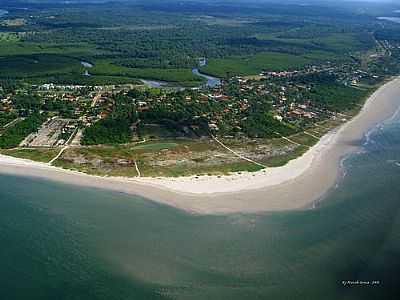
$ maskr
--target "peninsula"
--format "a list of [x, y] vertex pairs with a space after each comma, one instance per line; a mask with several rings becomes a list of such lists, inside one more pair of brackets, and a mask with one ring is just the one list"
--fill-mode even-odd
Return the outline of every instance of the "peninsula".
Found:
[[[173, 14], [153, 3], [143, 11], [131, 3], [106, 9], [102, 6], [74, 6], [63, 8], [62, 14], [57, 6], [47, 9], [11, 10], [0, 18], [0, 172], [43, 177], [70, 183], [100, 187], [140, 195], [198, 213], [250, 212], [299, 208], [305, 207], [326, 193], [338, 179], [338, 166], [345, 155], [356, 149], [363, 132], [395, 111], [398, 79], [392, 79], [400, 73], [400, 40], [396, 32], [398, 24], [350, 11], [334, 12], [318, 11], [318, 17], [301, 12], [301, 21], [295, 20], [293, 16], [261, 12], [238, 12], [228, 16], [214, 14], [215, 7], [204, 5], [201, 14], [183, 7]], [[90, 9], [97, 18], [93, 19], [87, 17], [86, 9]], [[88, 18], [87, 23], [73, 23], [78, 18]]]
[[392, 116], [399, 110], [400, 78], [396, 78], [384, 85], [369, 98], [358, 115], [348, 122], [337, 129], [327, 134], [304, 154], [281, 167], [270, 168], [252, 173], [246, 173], [227, 176], [212, 176], [173, 178], [132, 178], [92, 176], [51, 166], [47, 164], [1, 155], [0, 159], [1, 173], [38, 177], [70, 184], [107, 189], [141, 196], [194, 213], [206, 214], [247, 213], [306, 208], [314, 203], [332, 188], [340, 177], [340, 161], [347, 155], [360, 149], [361, 143], [365, 133]]

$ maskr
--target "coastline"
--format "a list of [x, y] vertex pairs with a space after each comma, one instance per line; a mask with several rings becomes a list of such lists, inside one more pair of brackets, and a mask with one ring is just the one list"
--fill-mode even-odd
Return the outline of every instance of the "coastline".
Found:
[[361, 140], [367, 131], [393, 115], [400, 105], [400, 76], [382, 86], [370, 96], [359, 113], [349, 121], [334, 131], [330, 132], [320, 139], [320, 141], [301, 156], [280, 167], [267, 169], [252, 173], [244, 173], [227, 176], [210, 176], [174, 178], [127, 178], [94, 176], [50, 166], [46, 164], [0, 155], [0, 173], [41, 178], [76, 185], [105, 189], [136, 195], [190, 212], [201, 214], [254, 213], [261, 212], [300, 209], [308, 206], [325, 195], [335, 184], [339, 176], [341, 160], [347, 155], [359, 149]]

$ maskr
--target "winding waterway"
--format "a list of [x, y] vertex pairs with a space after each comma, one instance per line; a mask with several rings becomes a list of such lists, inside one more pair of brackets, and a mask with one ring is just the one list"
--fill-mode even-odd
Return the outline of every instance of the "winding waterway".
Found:
[[207, 87], [213, 88], [221, 84], [221, 79], [199, 72], [201, 71], [197, 68], [193, 68], [192, 71], [192, 73], [196, 75], [204, 78], [207, 79], [207, 84], [206, 82]]
[[[199, 72], [201, 71], [197, 68], [193, 68], [192, 71], [193, 74], [206, 79], [207, 80], [205, 84], [208, 87], [213, 88], [221, 84], [221, 80], [218, 78]], [[157, 81], [155, 80], [141, 79], [142, 82], [148, 85], [153, 88], [158, 88], [168, 86], [168, 82]], [[179, 88], [184, 88], [182, 87], [176, 87]]]
[[[211, 76], [203, 73], [197, 68], [193, 68], [192, 71], [193, 74], [200, 77], [205, 78], [207, 81], [205, 85], [210, 88], [213, 88], [221, 84], [221, 79], [216, 77]], [[168, 82], [154, 80], [146, 79], [141, 79], [142, 82], [147, 85], [153, 88], [159, 88], [163, 87], [168, 86]], [[82, 61], [80, 62], [82, 66], [89, 69], [94, 67], [95, 66], [91, 63], [86, 61]], [[89, 70], [85, 70], [84, 76], [90, 76]], [[181, 87], [176, 87], [179, 88], [183, 88]], [[1, 14], [1, 9], [0, 12]]]

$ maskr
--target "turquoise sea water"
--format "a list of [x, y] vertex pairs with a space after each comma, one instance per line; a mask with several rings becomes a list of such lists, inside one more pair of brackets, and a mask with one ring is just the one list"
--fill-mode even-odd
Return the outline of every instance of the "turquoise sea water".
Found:
[[[0, 299], [69, 299], [208, 299], [395, 299], [399, 299], [400, 254], [400, 120], [393, 120], [371, 132], [363, 141], [363, 151], [348, 158], [344, 163], [346, 175], [335, 190], [315, 209], [305, 211], [251, 215], [209, 216], [193, 216], [177, 210], [138, 198], [116, 193], [64, 185], [41, 180], [0, 175]], [[344, 285], [343, 281], [359, 282]]]

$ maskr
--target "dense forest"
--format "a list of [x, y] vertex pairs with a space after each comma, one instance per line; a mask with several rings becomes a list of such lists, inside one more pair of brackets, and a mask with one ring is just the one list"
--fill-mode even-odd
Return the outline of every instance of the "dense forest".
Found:
[[[217, 75], [225, 74], [226, 65], [234, 65], [230, 73], [250, 75], [259, 69], [247, 68], [239, 63], [255, 57], [254, 64], [260, 69], [284, 69], [290, 67], [283, 58], [276, 62], [275, 54], [288, 55], [288, 62], [293, 61], [293, 68], [298, 66], [298, 59], [308, 64], [329, 60], [349, 60], [348, 53], [366, 50], [374, 46], [374, 36], [370, 33], [380, 28], [371, 16], [357, 14], [349, 10], [328, 9], [317, 6], [305, 9], [295, 5], [270, 4], [267, 9], [257, 9], [257, 4], [245, 6], [249, 9], [233, 4], [216, 4], [191, 2], [179, 3], [173, 1], [166, 5], [159, 1], [124, 3], [102, 5], [78, 4], [63, 5], [55, 4], [44, 7], [31, 4], [27, 10], [10, 9], [6, 19], [0, 22], [0, 75], [15, 79], [36, 82], [84, 83], [93, 84], [137, 82], [140, 78], [160, 80], [192, 85], [201, 82], [201, 78], [192, 74], [191, 69], [197, 66], [199, 58], [206, 58], [213, 64], [208, 68], [204, 66], [205, 72]], [[93, 63], [89, 71], [90, 76], [84, 76], [85, 67], [80, 64], [81, 59]]]
[[109, 118], [101, 120], [92, 126], [85, 130], [85, 134], [82, 140], [83, 145], [109, 144], [117, 144], [128, 143], [131, 139], [131, 132], [129, 126], [128, 120], [119, 118], [115, 119]]

